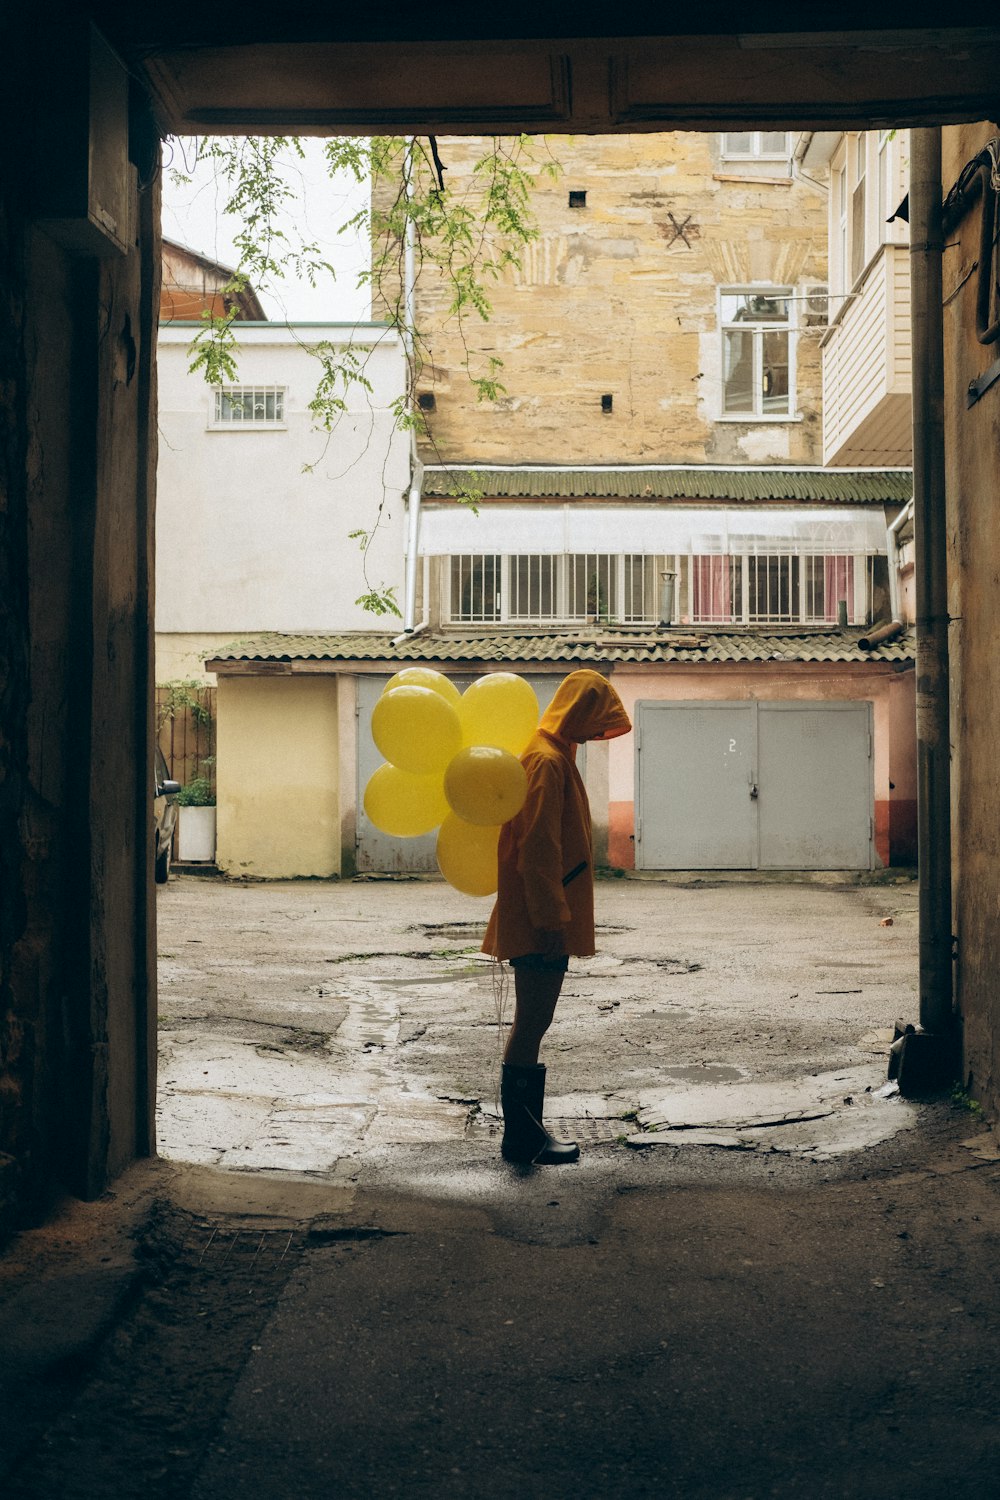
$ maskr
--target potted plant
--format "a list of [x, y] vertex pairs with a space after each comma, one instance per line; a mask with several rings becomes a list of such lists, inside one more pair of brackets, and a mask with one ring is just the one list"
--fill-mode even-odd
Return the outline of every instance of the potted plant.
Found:
[[178, 809], [178, 858], [181, 863], [214, 861], [216, 842], [216, 806], [210, 780], [205, 774], [193, 778], [182, 787], [176, 798]]

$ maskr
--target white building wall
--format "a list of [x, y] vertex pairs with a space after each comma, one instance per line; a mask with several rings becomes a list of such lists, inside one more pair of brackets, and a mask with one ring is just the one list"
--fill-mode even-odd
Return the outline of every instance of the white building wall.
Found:
[[[267, 632], [329, 632], [349, 629], [400, 628], [395, 616], [374, 616], [354, 602], [370, 587], [395, 587], [401, 603], [404, 568], [404, 496], [409, 474], [407, 437], [396, 431], [391, 404], [405, 388], [404, 363], [398, 337], [384, 327], [331, 325], [235, 325], [239, 348], [237, 384], [284, 387], [286, 420], [281, 428], [263, 430], [213, 426], [214, 394], [202, 376], [188, 371], [194, 325], [172, 324], [161, 327], [159, 339], [159, 440], [156, 591], [158, 654], [170, 676], [179, 675], [186, 647]], [[345, 392], [347, 408], [330, 434], [315, 428], [310, 410], [321, 368], [307, 347], [323, 341], [362, 352], [369, 392], [356, 384]], [[360, 529], [374, 533], [366, 560], [351, 533]]]

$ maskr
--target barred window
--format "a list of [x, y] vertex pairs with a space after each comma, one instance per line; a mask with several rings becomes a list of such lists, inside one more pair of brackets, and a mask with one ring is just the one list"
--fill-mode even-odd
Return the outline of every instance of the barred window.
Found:
[[454, 622], [481, 623], [500, 621], [501, 616], [500, 572], [502, 558], [493, 554], [461, 554], [450, 558], [450, 617]]
[[607, 554], [576, 554], [568, 557], [567, 602], [567, 618], [576, 621], [591, 619], [605, 623], [618, 618], [618, 558]]
[[561, 559], [553, 555], [520, 555], [509, 558], [508, 617], [513, 620], [534, 620], [545, 621], [559, 618], [559, 566]]
[[217, 388], [214, 393], [213, 426], [229, 428], [239, 427], [284, 426], [285, 388], [278, 386], [233, 386]]
[[867, 623], [876, 604], [875, 593], [881, 586], [882, 557], [847, 554], [798, 555], [786, 553], [754, 553], [739, 555], [692, 555], [688, 560], [689, 617], [693, 624], [837, 624], [841, 602], [846, 606], [848, 623]]
[[[623, 557], [623, 584], [621, 618], [624, 623], [640, 623], [655, 622], [659, 616], [659, 576], [664, 560], [652, 556], [634, 554]], [[673, 569], [673, 558], [669, 563]]]
[[643, 623], [657, 620], [659, 567], [663, 560], [651, 556], [603, 554], [521, 554], [507, 557], [495, 554], [460, 554], [449, 558], [447, 616], [453, 623]]

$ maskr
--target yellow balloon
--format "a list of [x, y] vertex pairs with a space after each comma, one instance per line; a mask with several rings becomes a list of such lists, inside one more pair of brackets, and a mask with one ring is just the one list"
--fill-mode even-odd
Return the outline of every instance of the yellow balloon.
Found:
[[491, 746], [474, 746], [461, 749], [449, 762], [444, 775], [444, 793], [451, 810], [466, 822], [483, 826], [499, 825], [513, 818], [524, 804], [527, 787], [527, 776], [519, 760], [508, 751]]
[[461, 729], [456, 711], [441, 694], [423, 686], [402, 685], [384, 693], [373, 708], [371, 723], [371, 732], [376, 745], [388, 762], [415, 775], [428, 775], [441, 772], [461, 745]]
[[437, 861], [442, 874], [455, 889], [472, 896], [487, 896], [496, 892], [498, 881], [497, 845], [500, 829], [496, 827], [475, 826], [450, 813], [442, 823], [437, 840]]
[[434, 669], [424, 666], [406, 666], [390, 678], [383, 691], [388, 692], [399, 686], [423, 686], [437, 692], [456, 709], [460, 703], [461, 695], [454, 683], [444, 674]]
[[506, 750], [516, 756], [520, 754], [537, 726], [539, 711], [537, 696], [527, 681], [513, 673], [497, 672], [480, 677], [468, 687], [462, 697], [459, 710], [461, 722], [463, 744], [493, 746]]
[[417, 776], [389, 764], [383, 764], [370, 777], [364, 793], [364, 809], [371, 822], [382, 831], [397, 837], [414, 837], [431, 832], [450, 812], [440, 775]]

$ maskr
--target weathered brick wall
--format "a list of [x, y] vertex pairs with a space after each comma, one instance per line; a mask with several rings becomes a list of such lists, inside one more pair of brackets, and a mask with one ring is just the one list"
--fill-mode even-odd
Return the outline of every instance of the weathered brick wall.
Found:
[[[431, 354], [418, 388], [436, 397], [426, 458], [475, 459], [485, 462], [622, 462], [821, 463], [819, 328], [802, 329], [798, 338], [797, 421], [770, 423], [721, 422], [721, 351], [717, 288], [762, 283], [805, 289], [826, 282], [826, 193], [798, 180], [777, 178], [783, 164], [738, 165], [720, 160], [720, 136], [675, 133], [537, 141], [532, 149], [539, 165], [552, 152], [564, 169], [554, 181], [536, 167], [531, 206], [540, 234], [522, 253], [522, 265], [486, 287], [494, 310], [485, 324], [472, 312], [460, 322], [446, 313], [453, 292], [433, 269], [423, 268], [418, 283], [418, 322]], [[476, 138], [439, 141], [449, 194], [461, 195], [484, 141]], [[484, 373], [489, 356], [501, 359], [506, 395], [495, 404], [479, 404], [464, 371], [466, 347], [473, 372]], [[586, 192], [586, 207], [568, 207], [569, 191]], [[612, 395], [613, 410], [602, 414], [601, 395]]]

